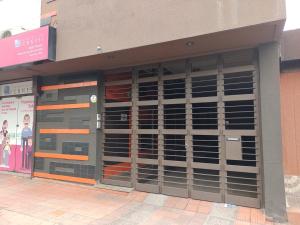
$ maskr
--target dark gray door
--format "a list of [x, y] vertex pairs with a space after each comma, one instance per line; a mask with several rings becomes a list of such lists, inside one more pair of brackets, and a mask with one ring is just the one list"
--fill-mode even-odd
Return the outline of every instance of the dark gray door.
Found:
[[97, 136], [96, 125], [97, 103], [91, 100], [92, 95], [97, 96], [97, 84], [96, 77], [92, 75], [80, 75], [77, 76], [41, 78], [40, 83], [40, 95], [37, 100], [36, 137], [36, 148], [34, 162], [34, 176], [55, 179], [92, 184], [96, 184], [97, 175], [98, 173], [96, 169], [97, 163], [97, 148], [96, 141]]

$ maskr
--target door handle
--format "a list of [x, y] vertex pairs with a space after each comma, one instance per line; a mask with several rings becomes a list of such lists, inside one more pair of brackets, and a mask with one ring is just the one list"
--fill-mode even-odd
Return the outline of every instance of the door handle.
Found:
[[242, 148], [241, 137], [226, 137], [225, 149], [226, 153], [226, 159], [229, 160], [241, 160], [243, 159], [242, 152]]
[[96, 116], [96, 129], [101, 129], [101, 116], [102, 115], [98, 114]]
[[230, 137], [226, 138], [227, 141], [240, 141], [240, 138]]

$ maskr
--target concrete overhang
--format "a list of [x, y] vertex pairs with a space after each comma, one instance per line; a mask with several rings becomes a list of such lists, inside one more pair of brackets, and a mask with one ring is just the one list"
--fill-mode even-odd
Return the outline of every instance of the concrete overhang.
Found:
[[129, 67], [145, 64], [155, 63], [170, 60], [190, 57], [210, 54], [240, 49], [257, 47], [261, 44], [270, 42], [279, 41], [284, 26], [285, 20], [278, 21], [250, 26], [203, 35], [150, 45], [111, 52], [103, 53], [72, 59], [53, 62], [48, 62], [36, 65], [35, 64], [18, 66], [12, 69], [2, 69], [0, 72], [0, 81], [30, 77], [38, 75], [45, 76], [93, 71], [108, 70]]

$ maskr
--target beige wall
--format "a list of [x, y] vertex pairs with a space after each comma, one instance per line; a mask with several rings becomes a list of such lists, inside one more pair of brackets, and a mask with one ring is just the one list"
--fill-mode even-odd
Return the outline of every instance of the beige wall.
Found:
[[298, 30], [292, 30], [283, 32], [281, 43], [281, 57], [283, 61], [296, 60], [300, 59], [300, 35], [300, 29], [296, 29]]
[[[58, 15], [57, 18], [57, 29], [58, 33], [57, 40], [57, 60], [61, 60], [96, 54], [98, 54], [96, 47], [100, 45], [104, 53], [132, 48], [180, 39], [195, 37], [207, 34], [261, 24], [275, 23], [272, 29], [272, 35], [271, 39], [276, 39], [281, 32], [285, 18], [285, 7], [284, 0], [169, 0], [100, 0], [75, 0], [69, 1], [61, 0], [57, 0]], [[260, 36], [259, 32], [252, 35]]]

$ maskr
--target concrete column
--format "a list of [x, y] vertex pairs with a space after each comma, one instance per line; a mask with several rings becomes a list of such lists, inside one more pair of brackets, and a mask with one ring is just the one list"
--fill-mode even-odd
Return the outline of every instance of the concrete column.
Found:
[[283, 170], [282, 159], [281, 127], [280, 114], [280, 77], [279, 54], [279, 44], [275, 42], [271, 43], [265, 44], [259, 47], [260, 84], [261, 104], [261, 116], [262, 138], [263, 168], [263, 181], [264, 191], [263, 200], [265, 207], [265, 212], [268, 217], [272, 217], [275, 221], [284, 222], [287, 220]]

